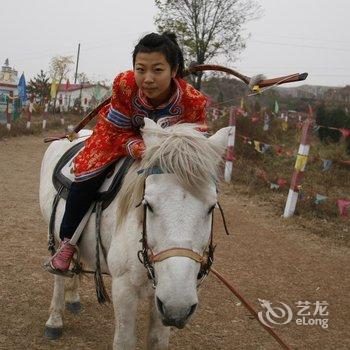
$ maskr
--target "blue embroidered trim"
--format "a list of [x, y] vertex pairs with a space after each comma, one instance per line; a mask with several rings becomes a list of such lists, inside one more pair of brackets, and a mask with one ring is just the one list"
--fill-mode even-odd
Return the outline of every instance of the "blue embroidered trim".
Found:
[[142, 105], [137, 95], [132, 101], [133, 105], [133, 106], [136, 111], [136, 112], [132, 118], [134, 119], [137, 118], [141, 119], [143, 117], [147, 117], [155, 121], [156, 122], [160, 119], [165, 117], [172, 118], [170, 117], [177, 118], [175, 117], [180, 118], [183, 112], [183, 108], [179, 105], [169, 105], [161, 109], [157, 109], [153, 110], [148, 109]]
[[131, 128], [132, 126], [130, 118], [124, 115], [111, 107], [110, 108], [106, 119], [113, 123], [115, 125], [120, 128]]
[[143, 125], [143, 120], [146, 116], [156, 122], [163, 120], [159, 123], [163, 128], [177, 123], [180, 120], [183, 113], [183, 108], [180, 103], [182, 95], [182, 91], [176, 79], [175, 81], [177, 88], [176, 92], [173, 99], [166, 105], [165, 105], [160, 108], [151, 108], [151, 106], [147, 106], [140, 95], [140, 89], [133, 99], [132, 102], [134, 113], [131, 120], [133, 127], [138, 128]]

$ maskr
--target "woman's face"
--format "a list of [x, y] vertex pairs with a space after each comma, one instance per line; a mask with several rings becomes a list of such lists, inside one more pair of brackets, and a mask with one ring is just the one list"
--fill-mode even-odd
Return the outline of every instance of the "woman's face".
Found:
[[176, 76], [176, 71], [172, 71], [170, 65], [163, 54], [159, 52], [145, 53], [140, 52], [136, 55], [134, 69], [137, 86], [141, 89], [145, 96], [148, 98], [152, 105], [157, 106], [161, 104], [170, 98], [171, 90], [171, 79]]

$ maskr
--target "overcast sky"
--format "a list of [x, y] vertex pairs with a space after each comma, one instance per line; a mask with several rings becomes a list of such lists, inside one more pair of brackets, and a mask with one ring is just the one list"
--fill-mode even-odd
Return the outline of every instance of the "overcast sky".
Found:
[[[131, 68], [131, 52], [138, 39], [144, 34], [155, 30], [153, 21], [157, 10], [153, 0], [129, 0], [125, 1], [111, 0], [23, 0], [9, 1], [1, 0], [0, 38], [0, 65], [9, 57], [10, 64], [21, 73], [25, 73], [27, 80], [42, 69], [48, 70], [50, 58], [56, 55], [76, 55], [78, 43], [82, 43], [79, 71], [84, 72], [92, 79], [107, 79], [111, 81], [118, 72]], [[245, 75], [263, 73], [269, 77], [284, 75], [297, 72], [309, 72], [308, 84], [340, 86], [350, 85], [350, 0], [257, 0], [265, 12], [260, 19], [247, 23], [246, 28], [251, 35], [247, 42], [247, 47], [232, 66]]]

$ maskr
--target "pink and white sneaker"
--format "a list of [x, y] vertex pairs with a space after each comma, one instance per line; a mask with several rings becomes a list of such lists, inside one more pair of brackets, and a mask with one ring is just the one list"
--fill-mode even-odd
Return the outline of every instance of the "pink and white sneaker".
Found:
[[48, 271], [55, 274], [63, 275], [71, 277], [75, 274], [69, 270], [70, 265], [74, 255], [77, 251], [77, 246], [70, 244], [70, 240], [66, 238], [61, 243], [59, 248], [52, 258], [44, 264], [44, 268]]

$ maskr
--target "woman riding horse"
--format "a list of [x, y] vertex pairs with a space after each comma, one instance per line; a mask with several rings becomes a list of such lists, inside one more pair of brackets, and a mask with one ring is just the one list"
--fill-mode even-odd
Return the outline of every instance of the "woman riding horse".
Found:
[[50, 272], [64, 275], [69, 269], [72, 258], [77, 249], [76, 245], [69, 242], [73, 234], [94, 200], [98, 188], [102, 185], [110, 164], [115, 162], [120, 157], [127, 156], [140, 159], [145, 148], [143, 140], [139, 131], [145, 117], [152, 119], [163, 127], [169, 126], [177, 123], [196, 123], [201, 130], [206, 130], [205, 115], [206, 97], [182, 79], [184, 66], [183, 54], [177, 43], [175, 34], [169, 33], [160, 34], [152, 33], [143, 37], [135, 47], [133, 53], [133, 70], [123, 72], [116, 76], [113, 85], [111, 102], [100, 111], [97, 122], [92, 134], [85, 142], [84, 148], [80, 152], [75, 159], [73, 167], [75, 178], [68, 195], [64, 214], [60, 229], [61, 244], [59, 248], [47, 265]]

